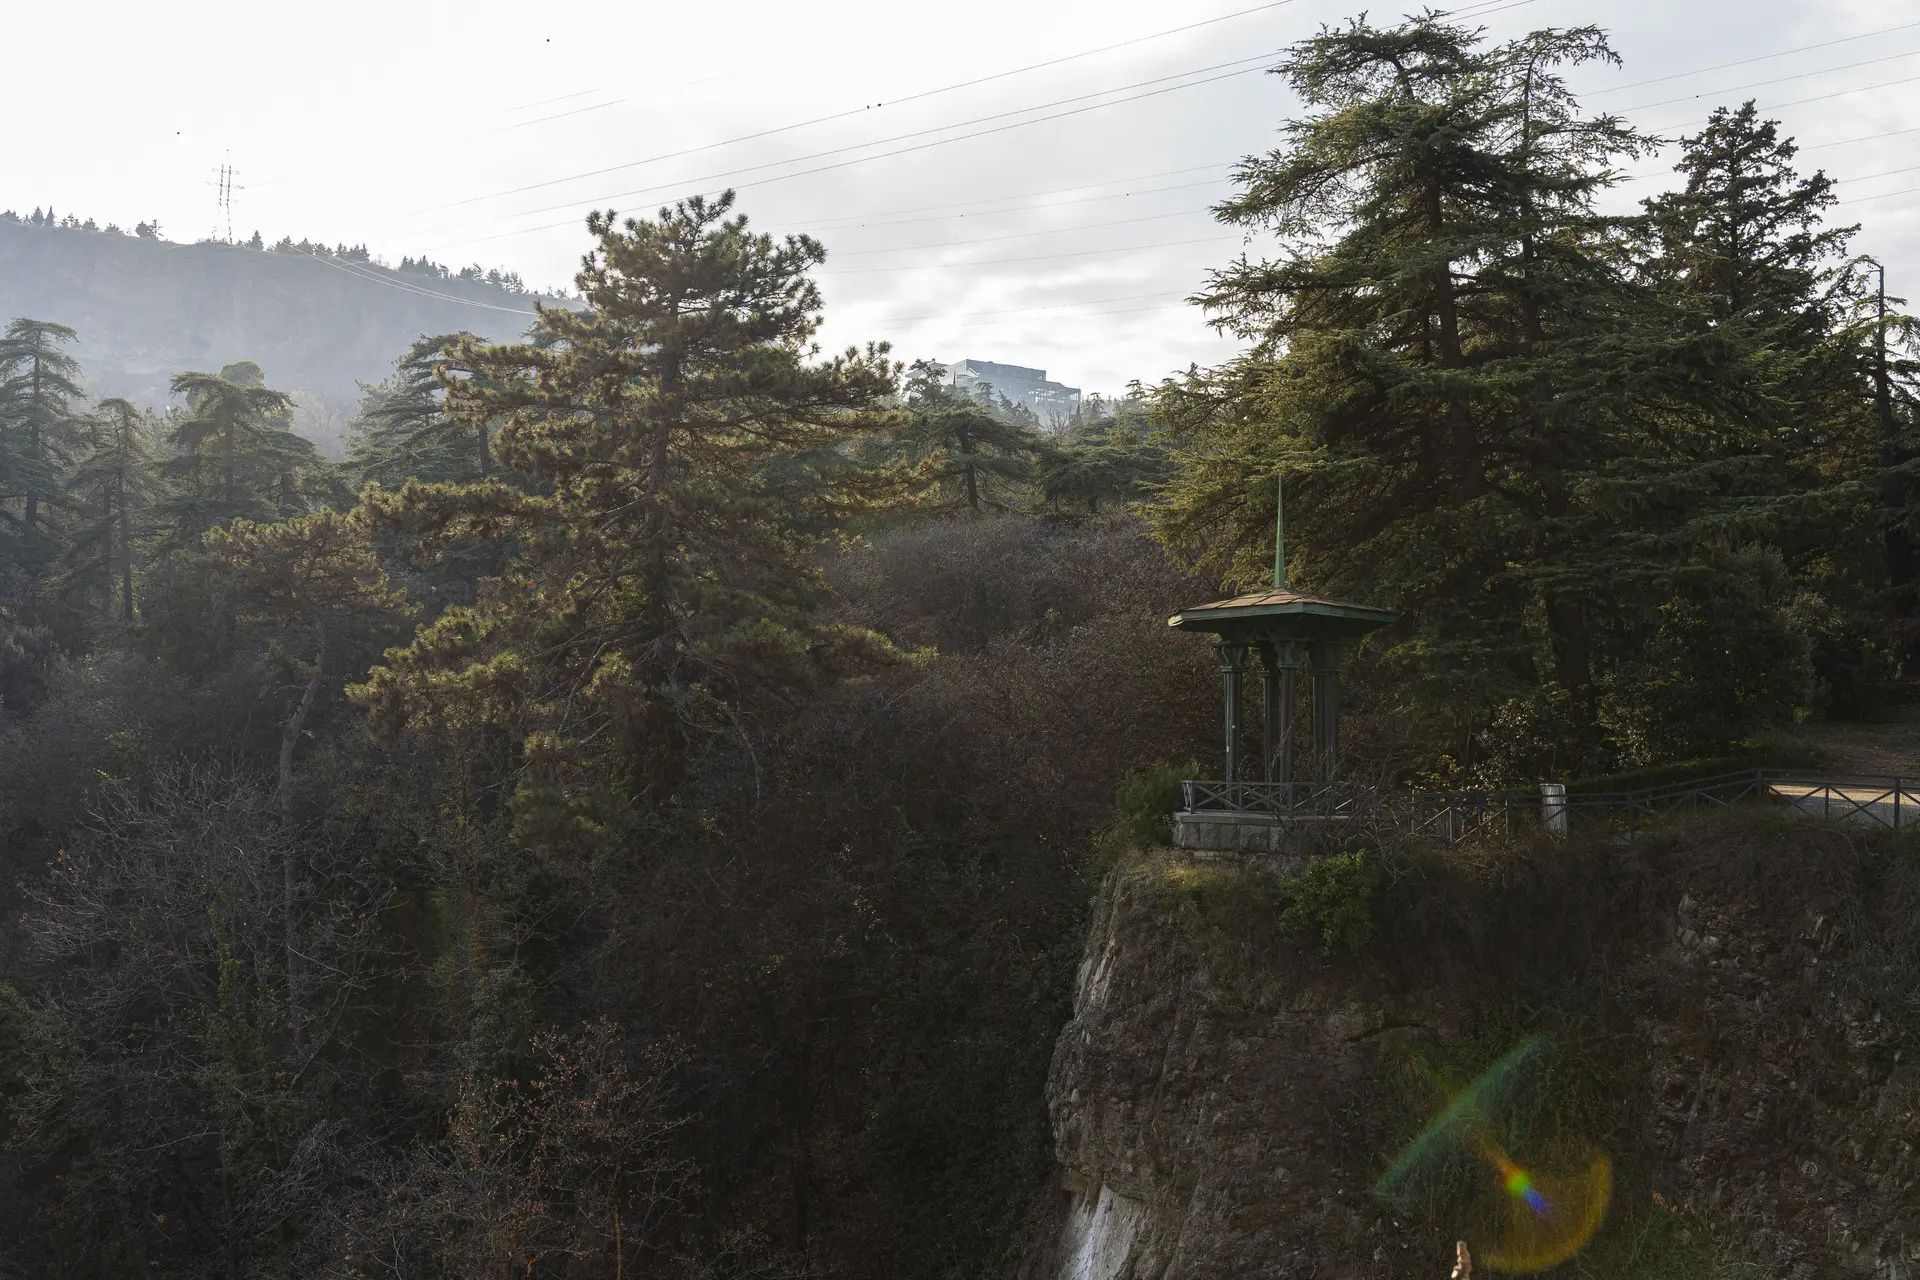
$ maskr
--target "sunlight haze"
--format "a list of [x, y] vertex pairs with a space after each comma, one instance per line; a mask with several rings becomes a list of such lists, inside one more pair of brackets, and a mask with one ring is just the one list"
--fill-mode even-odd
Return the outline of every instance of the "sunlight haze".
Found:
[[[581, 220], [591, 207], [642, 214], [685, 194], [737, 186], [740, 206], [762, 230], [810, 232], [826, 244], [827, 346], [886, 339], [900, 357], [980, 358], [1046, 368], [1054, 379], [1109, 394], [1232, 351], [1182, 299], [1237, 250], [1238, 235], [1210, 218], [1236, 158], [1269, 147], [1295, 103], [1260, 57], [1356, 11], [1328, 0], [1169, 6], [1126, 0], [982, 1], [961, 9], [842, 0], [812, 7], [750, 0], [730, 6], [349, 3], [318, 9], [243, 4], [31, 6], [13, 14], [16, 49], [88, 49], [85, 89], [75, 91], [64, 58], [18, 58], [0, 90], [8, 114], [41, 122], [15, 137], [0, 185], [0, 208], [43, 206], [125, 224], [157, 218], [170, 240], [226, 235], [215, 171], [234, 166], [233, 233], [366, 245], [389, 263], [408, 255], [515, 270], [536, 287], [567, 287], [588, 240]], [[1571, 72], [1589, 111], [1620, 111], [1645, 130], [1687, 131], [1715, 105], [1753, 98], [1777, 115], [1806, 148], [1801, 164], [1842, 178], [1836, 221], [1859, 221], [1899, 295], [1920, 268], [1920, 7], [1850, 2], [1661, 4], [1499, 0], [1458, 10], [1502, 39], [1544, 25], [1603, 25], [1625, 65]], [[1660, 187], [1668, 165], [1649, 159], [1619, 188], [1622, 205]], [[842, 118], [736, 143], [731, 140], [847, 111]], [[1011, 71], [982, 85], [930, 92]]]

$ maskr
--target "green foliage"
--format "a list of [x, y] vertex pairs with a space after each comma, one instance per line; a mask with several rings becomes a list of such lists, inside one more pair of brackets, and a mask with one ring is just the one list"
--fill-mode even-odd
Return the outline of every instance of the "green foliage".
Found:
[[1284, 905], [1280, 918], [1282, 930], [1316, 943], [1322, 956], [1331, 956], [1337, 948], [1358, 953], [1374, 935], [1373, 902], [1378, 873], [1363, 851], [1354, 850], [1310, 858], [1302, 870], [1283, 879]]
[[1179, 765], [1160, 763], [1129, 772], [1122, 781], [1115, 797], [1115, 820], [1107, 832], [1107, 840], [1121, 848], [1141, 848], [1170, 844], [1173, 836], [1172, 816], [1184, 805], [1180, 781], [1200, 776], [1201, 767], [1198, 761], [1190, 760]]
[[20, 317], [10, 322], [0, 340], [0, 500], [17, 499], [21, 505], [21, 523], [30, 537], [36, 534], [42, 506], [58, 496], [62, 468], [73, 452], [77, 431], [71, 401], [81, 396], [79, 364], [61, 348], [78, 337], [70, 326]]
[[1020, 505], [1034, 478], [1036, 462], [1048, 454], [1047, 446], [1028, 419], [1012, 412], [1010, 406], [976, 399], [945, 384], [940, 366], [919, 360], [912, 367], [906, 389], [906, 409], [891, 429], [879, 439], [881, 457], [902, 460], [914, 467], [918, 483], [932, 509], [1003, 510]]
[[151, 416], [120, 397], [100, 401], [95, 415], [80, 424], [81, 457], [64, 482], [67, 497], [77, 517], [64, 553], [67, 586], [100, 600], [103, 613], [109, 614], [117, 591], [122, 622], [134, 621], [136, 542], [143, 531], [145, 511], [151, 488], [151, 460], [154, 426]]
[[1251, 345], [1236, 361], [1162, 386], [1155, 411], [1170, 424], [1178, 468], [1153, 516], [1163, 538], [1243, 585], [1262, 580], [1270, 553], [1275, 473], [1287, 477], [1290, 547], [1305, 587], [1398, 608], [1405, 621], [1372, 651], [1400, 714], [1429, 751], [1464, 760], [1487, 782], [1707, 752], [1812, 705], [1807, 617], [1863, 610], [1880, 588], [1858, 276], [1840, 260], [1846, 234], [1817, 228], [1830, 197], [1826, 178], [1797, 179], [1786, 147], [1751, 112], [1719, 114], [1681, 157], [1690, 186], [1634, 219], [1601, 216], [1595, 202], [1647, 143], [1615, 118], [1583, 116], [1562, 78], [1563, 68], [1615, 58], [1597, 30], [1543, 31], [1500, 45], [1433, 15], [1384, 29], [1359, 21], [1296, 45], [1282, 69], [1310, 107], [1275, 153], [1246, 161], [1224, 219], [1279, 235], [1275, 260], [1243, 259], [1216, 273], [1201, 300]]
[[1145, 496], [1167, 478], [1170, 468], [1167, 450], [1152, 442], [1144, 430], [1116, 419], [1104, 419], [1075, 429], [1043, 462], [1040, 488], [1048, 503], [1061, 506], [1083, 504], [1089, 515], [1099, 515], [1103, 501], [1111, 511]]
[[186, 412], [170, 417], [166, 435], [171, 451], [159, 467], [167, 487], [156, 507], [163, 550], [191, 552], [203, 533], [241, 519], [268, 521], [304, 513], [312, 504], [323, 467], [314, 446], [291, 430], [291, 396], [263, 386], [258, 365], [242, 362], [225, 367], [219, 375], [193, 371], [173, 377], [173, 391], [186, 399]]
[[881, 348], [810, 362], [820, 294], [806, 274], [824, 255], [810, 238], [752, 235], [727, 198], [687, 201], [654, 221], [593, 216], [598, 247], [579, 276], [587, 311], [541, 310], [542, 341], [514, 346], [460, 345], [451, 364], [473, 376], [450, 390], [451, 414], [469, 423], [500, 419], [499, 447], [505, 465], [543, 479], [540, 493], [517, 492], [496, 479], [468, 486], [410, 484], [394, 495], [370, 489], [367, 502], [384, 527], [438, 551], [472, 537], [519, 539], [514, 559], [478, 604], [448, 609], [356, 690], [378, 729], [495, 727], [519, 742], [523, 761], [516, 792], [524, 840], [539, 847], [603, 847], [641, 812], [664, 810], [679, 788], [689, 733], [718, 721], [752, 688], [795, 688], [884, 650], [865, 633], [822, 625], [814, 614], [822, 584], [810, 557], [832, 515], [860, 505], [862, 476], [793, 464], [872, 428], [895, 373]]
[[349, 469], [362, 484], [370, 480], [395, 490], [409, 481], [470, 483], [487, 477], [493, 470], [490, 438], [494, 425], [485, 419], [474, 425], [446, 413], [441, 375], [448, 370], [449, 352], [462, 342], [478, 341], [471, 333], [421, 336], [396, 363], [394, 374], [378, 385], [364, 388], [361, 404], [351, 426]]
[[[341, 472], [291, 432], [290, 402], [251, 360], [181, 376], [166, 416], [112, 399], [84, 417], [62, 326], [17, 319], [0, 345], [0, 850], [27, 895], [0, 995], [0, 1219], [0, 1260], [27, 1275], [978, 1275], [993, 1267], [1053, 1164], [1044, 1086], [1070, 998], [1088, 870], [1138, 850], [1153, 911], [1195, 942], [1209, 1014], [1250, 1027], [1296, 993], [1300, 947], [1487, 975], [1511, 1001], [1455, 1006], [1470, 1041], [1428, 1067], [1469, 1070], [1560, 1007], [1650, 892], [1593, 922], [1546, 891], [1486, 924], [1450, 881], [1408, 904], [1409, 870], [1374, 848], [1310, 859], [1296, 875], [1161, 856], [1189, 754], [1217, 748], [1215, 671], [1163, 618], [1228, 582], [1265, 580], [1275, 475], [1284, 475], [1300, 584], [1401, 607], [1407, 621], [1360, 658], [1363, 713], [1480, 782], [1564, 775], [1625, 787], [1719, 769], [1722, 753], [1790, 717], [1867, 712], [1904, 658], [1880, 551], [1920, 468], [1875, 436], [1865, 405], [1874, 327], [1823, 177], [1795, 174], [1793, 148], [1750, 109], [1718, 112], [1682, 152], [1684, 187], [1619, 218], [1598, 203], [1644, 139], [1578, 109], [1560, 76], [1613, 55], [1595, 30], [1539, 32], [1498, 46], [1432, 15], [1386, 29], [1358, 21], [1298, 45], [1283, 70], [1308, 104], [1273, 154], [1247, 160], [1227, 220], [1279, 238], [1275, 259], [1226, 265], [1204, 296], [1243, 357], [1088, 412], [1061, 436], [1000, 398], [957, 396], [925, 362], [906, 381], [882, 347], [819, 358], [818, 243], [753, 234], [726, 197], [621, 222], [596, 214], [581, 311], [544, 310], [524, 342], [423, 334], [363, 396]], [[1723, 1252], [1685, 1217], [1627, 1213], [1569, 1273], [1714, 1276]], [[1617, 1133], [1638, 1044], [1575, 1045], [1539, 1128]], [[1613, 874], [1556, 846], [1551, 874]], [[1140, 536], [1130, 512], [1148, 511], [1179, 564]], [[401, 580], [430, 616], [408, 629]], [[1499, 877], [1531, 856], [1501, 845]], [[367, 491], [349, 515], [342, 473]]]

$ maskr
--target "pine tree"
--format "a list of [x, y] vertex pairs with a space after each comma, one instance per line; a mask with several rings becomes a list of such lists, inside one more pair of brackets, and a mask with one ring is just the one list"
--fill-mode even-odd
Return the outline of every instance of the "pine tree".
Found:
[[816, 361], [819, 291], [806, 274], [825, 257], [816, 241], [751, 233], [727, 197], [689, 200], [647, 221], [594, 213], [588, 227], [599, 242], [577, 278], [585, 310], [540, 309], [540, 341], [491, 347], [467, 340], [455, 352], [450, 412], [470, 424], [498, 419], [500, 463], [535, 478], [535, 492], [518, 492], [497, 478], [470, 486], [410, 484], [397, 494], [368, 491], [378, 523], [435, 549], [473, 536], [516, 539], [514, 556], [477, 605], [451, 608], [356, 690], [379, 730], [495, 724], [524, 742], [518, 796], [524, 838], [545, 845], [609, 836], [642, 812], [659, 812], [678, 790], [691, 730], [758, 688], [781, 687], [826, 673], [845, 638], [815, 621], [811, 610], [824, 589], [812, 555], [823, 516], [859, 501], [857, 475], [798, 463], [876, 426], [896, 372], [880, 347]]
[[293, 756], [325, 676], [330, 639], [348, 619], [406, 612], [405, 599], [391, 589], [369, 546], [365, 512], [347, 515], [324, 509], [309, 516], [268, 525], [240, 519], [227, 528], [209, 531], [203, 542], [230, 590], [239, 618], [303, 640], [310, 654], [300, 692], [284, 723], [278, 763], [277, 803], [285, 820], [293, 820]]
[[154, 430], [151, 416], [124, 399], [112, 398], [99, 402], [94, 416], [85, 421], [82, 432], [84, 453], [66, 482], [69, 500], [78, 517], [67, 548], [73, 579], [82, 589], [100, 595], [110, 613], [116, 580], [119, 586], [121, 619], [130, 623], [135, 617], [134, 572], [135, 542], [149, 485], [151, 445]]
[[942, 381], [939, 367], [927, 361], [914, 362], [907, 387], [907, 412], [891, 442], [895, 451], [919, 466], [938, 506], [963, 507], [976, 514], [984, 507], [1002, 509], [1016, 505], [1035, 476], [1035, 462], [1046, 454], [1046, 445], [1032, 425], [1000, 405], [956, 391]]
[[11, 322], [0, 339], [0, 427], [10, 439], [6, 455], [16, 469], [8, 481], [9, 495], [22, 499], [24, 524], [30, 532], [38, 526], [41, 504], [59, 492], [62, 465], [69, 459], [76, 433], [76, 422], [70, 402], [81, 394], [79, 365], [60, 348], [76, 339], [75, 330], [58, 323], [21, 318]]

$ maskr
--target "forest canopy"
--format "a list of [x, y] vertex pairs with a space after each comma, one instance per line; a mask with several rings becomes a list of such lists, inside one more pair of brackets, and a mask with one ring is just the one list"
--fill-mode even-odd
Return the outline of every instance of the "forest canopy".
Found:
[[422, 333], [362, 395], [347, 458], [331, 462], [294, 430], [289, 397], [251, 360], [177, 374], [166, 404], [90, 399], [69, 326], [22, 316], [0, 337], [0, 836], [9, 886], [0, 975], [0, 1276], [978, 1276], [999, 1259], [1053, 1159], [1043, 1091], [1073, 972], [1090, 873], [1164, 819], [1171, 783], [1217, 766], [1217, 674], [1205, 646], [1165, 626], [1173, 610], [1270, 580], [1277, 485], [1284, 487], [1292, 585], [1398, 611], [1358, 655], [1349, 775], [1370, 786], [1523, 785], [1715, 756], [1784, 723], [1868, 714], [1915, 670], [1915, 331], [1832, 213], [1833, 187], [1752, 104], [1723, 107], [1681, 145], [1671, 189], [1628, 210], [1609, 193], [1655, 141], [1580, 105], [1564, 74], [1615, 57], [1598, 29], [1544, 30], [1502, 45], [1437, 16], [1326, 28], [1276, 67], [1306, 105], [1215, 212], [1249, 239], [1193, 299], [1240, 353], [1097, 406], [1060, 433], [878, 345], [820, 352], [819, 242], [756, 232], [731, 195], [589, 220], [577, 307], [541, 305], [519, 341]]

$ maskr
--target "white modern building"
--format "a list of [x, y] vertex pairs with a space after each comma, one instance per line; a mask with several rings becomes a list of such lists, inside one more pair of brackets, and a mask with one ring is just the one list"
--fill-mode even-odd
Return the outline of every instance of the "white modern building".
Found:
[[954, 388], [973, 394], [984, 387], [1032, 411], [1042, 427], [1052, 431], [1061, 431], [1073, 422], [1080, 408], [1082, 390], [1047, 379], [1045, 370], [967, 358], [947, 367], [947, 380]]

